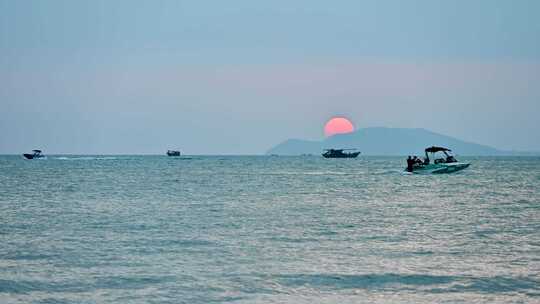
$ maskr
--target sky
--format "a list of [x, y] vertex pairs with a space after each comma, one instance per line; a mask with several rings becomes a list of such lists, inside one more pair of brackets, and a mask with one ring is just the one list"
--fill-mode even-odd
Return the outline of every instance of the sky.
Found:
[[299, 1], [146, 1], [124, 0], [62, 1], [0, 0], [0, 154], [21, 153], [38, 147], [50, 154], [162, 154], [168, 149], [178, 148], [188, 154], [260, 154], [287, 138], [322, 140], [324, 123], [333, 116], [346, 116], [359, 128], [384, 126], [388, 127], [421, 128], [506, 150], [540, 151], [540, 1], [455, 0]]

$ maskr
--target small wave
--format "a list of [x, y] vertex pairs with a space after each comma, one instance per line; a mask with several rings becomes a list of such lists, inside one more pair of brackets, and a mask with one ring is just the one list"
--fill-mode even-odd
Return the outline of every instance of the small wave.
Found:
[[17, 281], [0, 279], [0, 294], [4, 293], [23, 294], [36, 291], [41, 292], [83, 292], [92, 290], [105, 288], [110, 289], [124, 289], [129, 290], [147, 288], [145, 287], [167, 283], [174, 282], [178, 279], [174, 276], [132, 276], [128, 277], [118, 276], [107, 276], [103, 277], [97, 278], [93, 284], [89, 285], [85, 283], [73, 281], [62, 281], [58, 282], [46, 281], [39, 281], [35, 280], [31, 281]]
[[397, 175], [402, 174], [402, 176], [405, 172], [405, 175], [413, 174], [409, 172], [408, 172], [398, 169], [390, 169], [392, 170], [388, 170], [377, 172], [370, 173], [373, 175]]
[[86, 290], [83, 284], [78, 284], [75, 282], [54, 282], [32, 281], [17, 281], [0, 279], [0, 293], [4, 293], [23, 294], [36, 291], [43, 292], [54, 292], [77, 291], [81, 292]]
[[303, 237], [299, 238], [283, 237], [269, 237], [268, 240], [280, 242], [291, 243], [298, 243], [311, 242], [315, 242], [319, 241], [319, 240], [315, 238]]
[[355, 176], [359, 174], [355, 172], [353, 173], [349, 172], [329, 171], [275, 171], [277, 172], [263, 173], [259, 175], [276, 176], [282, 176], [295, 175], [316, 176]]
[[274, 277], [284, 285], [293, 287], [304, 286], [309, 286], [318, 288], [343, 289], [352, 289], [356, 288], [371, 289], [377, 289], [392, 288], [397, 285], [416, 286], [435, 286], [431, 290], [422, 289], [423, 291], [432, 293], [461, 292], [500, 293], [512, 292], [537, 293], [540, 289], [540, 280], [534, 278], [524, 277], [503, 277], [499, 276], [489, 277], [483, 277], [440, 275], [406, 274], [387, 273], [387, 274], [346, 275], [336, 274], [300, 274], [278, 275]]
[[89, 157], [57, 157], [54, 159], [59, 160], [68, 160], [72, 161], [79, 160], [115, 160], [118, 158], [116, 157], [93, 157], [87, 156]]
[[330, 274], [310, 274], [288, 275], [281, 275], [276, 278], [285, 285], [292, 286], [311, 286], [320, 288], [325, 287], [341, 289], [359, 288], [374, 289], [383, 287], [387, 285], [399, 284], [406, 285], [429, 285], [446, 284], [455, 281], [455, 277], [449, 276], [420, 275], [416, 274], [404, 275], [406, 274], [376, 274], [354, 275]]
[[49, 259], [54, 258], [57, 256], [35, 253], [14, 253], [4, 256], [4, 259], [11, 260], [30, 260], [28, 261], [35, 260], [45, 260]]
[[128, 290], [139, 289], [145, 288], [149, 286], [162, 284], [165, 283], [175, 282], [178, 279], [174, 276], [164, 275], [166, 276], [144, 276], [140, 277], [136, 276], [109, 276], [98, 278], [94, 284], [94, 288], [120, 289], [124, 289]]

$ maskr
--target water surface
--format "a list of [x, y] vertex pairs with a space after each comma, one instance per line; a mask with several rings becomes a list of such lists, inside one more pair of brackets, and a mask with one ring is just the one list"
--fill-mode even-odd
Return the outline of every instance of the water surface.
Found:
[[458, 174], [431, 176], [403, 175], [404, 159], [389, 157], [361, 157], [357, 159], [325, 159], [321, 157], [199, 156], [176, 158], [161, 156], [50, 156], [44, 160], [25, 161], [20, 156], [0, 156], [0, 302], [5, 303], [227, 303], [419, 303], [450, 302], [519, 303], [540, 301], [540, 158], [464, 158], [473, 166]]

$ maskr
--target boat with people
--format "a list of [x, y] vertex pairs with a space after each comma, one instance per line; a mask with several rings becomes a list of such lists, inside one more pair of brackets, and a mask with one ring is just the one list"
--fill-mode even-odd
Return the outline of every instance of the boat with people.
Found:
[[168, 150], [166, 153], [167, 156], [180, 156], [181, 154], [181, 152], [177, 150]]
[[[322, 155], [325, 158], [356, 158], [361, 152], [359, 151], [355, 151], [358, 149], [326, 149]], [[343, 152], [348, 150], [353, 152]]]
[[470, 166], [470, 163], [460, 162], [452, 155], [452, 151], [448, 148], [435, 146], [432, 146], [425, 149], [425, 158], [422, 160], [416, 156], [407, 158], [407, 166], [406, 171], [416, 174], [435, 174], [452, 173], [460, 171]]
[[32, 153], [24, 153], [23, 156], [27, 159], [33, 159], [44, 158], [45, 156], [41, 154], [43, 152], [40, 150], [32, 150]]

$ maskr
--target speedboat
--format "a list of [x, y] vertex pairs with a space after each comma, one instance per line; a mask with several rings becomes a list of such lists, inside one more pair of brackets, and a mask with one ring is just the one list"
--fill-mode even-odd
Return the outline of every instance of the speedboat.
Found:
[[44, 158], [45, 156], [41, 154], [43, 152], [40, 150], [32, 150], [33, 153], [24, 153], [23, 156], [27, 159], [33, 159]]
[[[410, 159], [407, 160], [408, 164], [406, 171], [416, 174], [435, 174], [452, 173], [460, 171], [470, 166], [470, 163], [462, 162], [457, 161], [455, 157], [451, 153], [450, 149], [442, 147], [433, 146], [425, 149], [425, 158], [423, 161], [418, 158]], [[443, 153], [444, 157], [437, 154]], [[432, 158], [434, 162], [430, 162]]]
[[180, 151], [174, 150], [168, 150], [166, 154], [168, 155], [166, 156], [179, 156], [181, 155]]
[[[356, 151], [356, 149], [326, 149], [322, 155], [325, 158], [356, 158], [360, 153], [360, 151]], [[353, 150], [353, 152], [343, 152], [346, 150]]]

